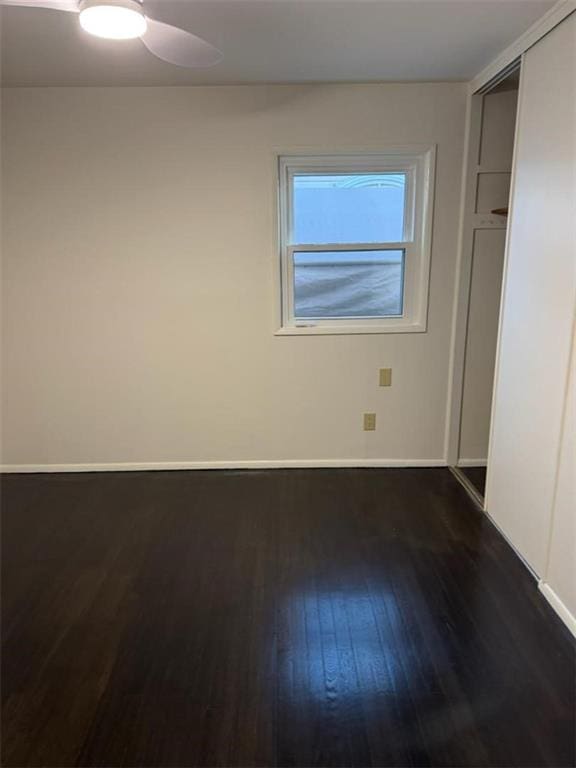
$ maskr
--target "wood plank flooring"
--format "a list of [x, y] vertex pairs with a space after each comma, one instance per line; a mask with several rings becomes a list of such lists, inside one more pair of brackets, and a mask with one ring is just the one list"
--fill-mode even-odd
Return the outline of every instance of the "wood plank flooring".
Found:
[[537, 590], [535, 582], [487, 518], [478, 512], [456, 479], [445, 469], [323, 470], [175, 472], [16, 476], [2, 477], [3, 585], [3, 766], [25, 766], [460, 766], [575, 766], [575, 651], [573, 639]]

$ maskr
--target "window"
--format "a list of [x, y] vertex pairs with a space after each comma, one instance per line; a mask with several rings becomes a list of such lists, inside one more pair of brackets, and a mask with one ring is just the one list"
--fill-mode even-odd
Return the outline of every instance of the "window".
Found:
[[417, 150], [395, 149], [384, 153], [334, 156], [283, 156], [279, 158], [280, 190], [280, 234], [282, 301], [282, 334], [404, 332], [426, 330], [434, 151], [431, 147]]

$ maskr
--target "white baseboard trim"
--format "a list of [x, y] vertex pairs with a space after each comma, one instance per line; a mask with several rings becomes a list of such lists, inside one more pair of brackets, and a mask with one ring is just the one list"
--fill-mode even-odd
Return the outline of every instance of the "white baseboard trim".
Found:
[[469, 459], [463, 458], [458, 460], [456, 466], [459, 467], [487, 467], [487, 459], [473, 459], [475, 458]]
[[459, 467], [449, 466], [450, 471], [467, 492], [480, 511], [484, 511], [484, 499], [482, 495], [474, 485], [470, 481], [467, 476], [463, 473]]
[[485, 499], [484, 506], [484, 513], [510, 547], [526, 568], [532, 577], [537, 583], [540, 581], [540, 577], [531, 565], [522, 554], [508, 535], [490, 514], [487, 508]]
[[539, 580], [538, 587], [546, 599], [574, 636], [576, 637], [576, 618], [551, 587], [547, 583], [542, 580]]
[[447, 467], [445, 459], [311, 459], [309, 460], [253, 460], [160, 462], [61, 464], [8, 464], [0, 465], [0, 473], [6, 474], [13, 473], [23, 474], [28, 473], [115, 472], [146, 471], [166, 471], [183, 470], [246, 469], [335, 468], [436, 467]]

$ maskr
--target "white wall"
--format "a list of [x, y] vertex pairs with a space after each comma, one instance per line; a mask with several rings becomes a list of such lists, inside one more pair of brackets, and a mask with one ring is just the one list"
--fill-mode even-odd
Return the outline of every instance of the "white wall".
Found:
[[[574, 139], [576, 132], [576, 15], [571, 16], [525, 53], [521, 80], [517, 140], [510, 226], [487, 485], [487, 510], [542, 579], [548, 573], [567, 574], [576, 555], [574, 538], [560, 545], [556, 537], [568, 534], [572, 525], [564, 515], [575, 515], [575, 504], [564, 496], [572, 481], [564, 478], [564, 471], [573, 478], [574, 467], [560, 470], [561, 486], [557, 497], [558, 529], [554, 531], [550, 562], [548, 556], [562, 436], [576, 300], [576, 145]], [[552, 562], [558, 556], [563, 562]]]
[[571, 614], [574, 629], [576, 630], [576, 335], [573, 340], [571, 370], [567, 390], [567, 399], [562, 431], [562, 440], [559, 460], [557, 481], [552, 520], [552, 526], [546, 571], [543, 577], [544, 581]]
[[[6, 91], [3, 104], [4, 324], [3, 355], [3, 464], [35, 465], [143, 462], [340, 459], [442, 460], [465, 108], [464, 84], [82, 89], [18, 89]], [[388, 144], [437, 143], [438, 147], [428, 333], [420, 334], [275, 338], [277, 324], [274, 150], [383, 149]], [[377, 372], [381, 365], [394, 368], [392, 389], [377, 388]], [[361, 413], [377, 411], [377, 432], [363, 433]]]

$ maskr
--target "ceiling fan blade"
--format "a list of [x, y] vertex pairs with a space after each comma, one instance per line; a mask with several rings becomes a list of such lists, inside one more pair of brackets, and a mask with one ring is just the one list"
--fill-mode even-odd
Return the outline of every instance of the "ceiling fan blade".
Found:
[[210, 67], [218, 63], [222, 58], [222, 53], [210, 44], [198, 37], [182, 29], [151, 19], [147, 17], [147, 30], [141, 38], [146, 47], [158, 58], [178, 66], [192, 68]]
[[50, 9], [69, 12], [79, 12], [79, 4], [77, 0], [0, 0], [0, 6], [11, 6], [33, 8]]

